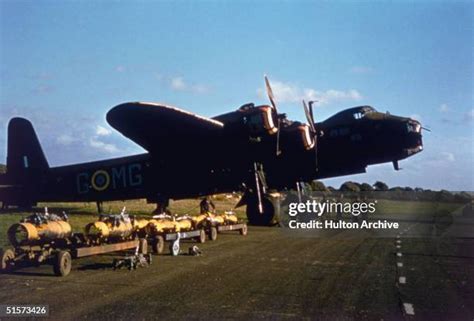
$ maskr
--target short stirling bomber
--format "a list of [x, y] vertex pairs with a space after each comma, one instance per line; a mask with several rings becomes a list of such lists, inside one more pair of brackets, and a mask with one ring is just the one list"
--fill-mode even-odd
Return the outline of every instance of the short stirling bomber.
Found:
[[95, 202], [144, 198], [158, 205], [157, 210], [164, 210], [170, 199], [180, 199], [241, 190], [245, 194], [239, 205], [247, 205], [247, 215], [250, 223], [262, 225], [273, 224], [277, 218], [278, 206], [273, 192], [295, 187], [300, 182], [365, 172], [367, 165], [389, 162], [398, 170], [398, 162], [422, 150], [421, 124], [416, 120], [379, 112], [369, 106], [354, 107], [340, 112], [322, 122], [314, 122], [312, 103], [303, 102], [307, 123], [288, 120], [285, 114], [279, 113], [269, 82], [265, 79], [270, 105], [247, 104], [234, 111], [211, 118], [202, 117], [180, 109], [162, 104], [139, 102], [121, 104], [111, 109], [106, 116], [108, 123], [125, 136], [144, 148], [148, 152], [132, 156], [59, 167], [50, 168], [30, 121], [22, 118], [11, 118], [8, 128], [7, 173], [0, 176], [0, 200], [4, 206], [11, 205], [29, 207], [40, 201]]

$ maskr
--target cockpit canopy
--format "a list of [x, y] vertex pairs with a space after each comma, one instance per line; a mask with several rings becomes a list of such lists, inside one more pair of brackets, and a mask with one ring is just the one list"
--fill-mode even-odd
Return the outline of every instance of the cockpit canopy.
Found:
[[340, 112], [329, 118], [324, 121], [324, 124], [331, 125], [331, 126], [351, 122], [355, 120], [362, 119], [366, 117], [369, 114], [377, 112], [377, 110], [370, 106], [360, 106], [356, 107], [350, 108]]

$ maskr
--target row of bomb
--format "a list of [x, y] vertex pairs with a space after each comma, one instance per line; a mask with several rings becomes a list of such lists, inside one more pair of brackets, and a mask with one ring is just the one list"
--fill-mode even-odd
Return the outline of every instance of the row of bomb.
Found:
[[[125, 213], [125, 208], [120, 215], [100, 215], [98, 220], [85, 225], [84, 233], [73, 233], [67, 215], [49, 214], [46, 208], [45, 213], [36, 213], [11, 226], [8, 230], [8, 239], [13, 247], [1, 250], [0, 271], [7, 271], [26, 265], [48, 263], [53, 265], [54, 274], [61, 276], [69, 275], [72, 265], [72, 259], [101, 254], [135, 249], [137, 257], [147, 255], [149, 244], [155, 254], [162, 254], [168, 240], [171, 254], [178, 255], [180, 251], [179, 246], [179, 239], [193, 239], [202, 243], [208, 239], [215, 241], [219, 232], [231, 230], [239, 231], [243, 235], [247, 235], [247, 224], [239, 222], [235, 214], [228, 212], [221, 215], [206, 213], [194, 217], [188, 216], [179, 217], [167, 215], [158, 215], [150, 219], [132, 217]], [[151, 257], [147, 256], [148, 259], [151, 263]]]

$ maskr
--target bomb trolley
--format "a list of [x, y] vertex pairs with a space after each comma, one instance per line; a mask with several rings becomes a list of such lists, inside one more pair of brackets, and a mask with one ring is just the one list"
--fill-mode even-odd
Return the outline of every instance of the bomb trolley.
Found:
[[[154, 254], [163, 254], [165, 246], [165, 242], [169, 242], [169, 247], [170, 253], [174, 256], [178, 255], [180, 250], [179, 243], [180, 240], [189, 239], [193, 239], [200, 243], [204, 243], [206, 240], [206, 231], [203, 229], [199, 229], [195, 230], [187, 231], [183, 232], [161, 233], [155, 234], [149, 237], [149, 240]], [[174, 242], [177, 240], [179, 242]]]
[[245, 236], [248, 232], [248, 228], [246, 223], [237, 223], [239, 224], [222, 225], [218, 225], [217, 228], [217, 232], [220, 233], [224, 232], [225, 231], [238, 231], [241, 235]]
[[[127, 250], [136, 249], [143, 254], [147, 254], [147, 243], [146, 239], [134, 239], [120, 242], [89, 246], [85, 243], [81, 243], [71, 242], [68, 244], [64, 242], [56, 242], [34, 245], [22, 245], [0, 250], [0, 269], [2, 272], [10, 271], [17, 267], [34, 265], [38, 266], [44, 263], [48, 264], [52, 264], [54, 274], [58, 276], [66, 276], [70, 273], [72, 266], [72, 260], [79, 258]], [[83, 239], [83, 234], [74, 234], [71, 240], [78, 240]]]
[[245, 236], [248, 232], [248, 228], [246, 223], [228, 224], [223, 224], [215, 223], [214, 225], [210, 225], [207, 229], [208, 236], [211, 241], [215, 241], [217, 239], [218, 233], [221, 233], [227, 231], [238, 231], [241, 235]]
[[217, 238], [218, 233], [221, 233], [225, 231], [239, 231], [242, 236], [247, 235], [248, 229], [246, 223], [239, 222], [233, 211], [229, 211], [222, 215], [210, 215], [207, 220], [206, 224], [208, 234], [210, 240], [215, 241]]
[[137, 249], [142, 253], [147, 254], [147, 239], [138, 239], [134, 228], [135, 221], [125, 214], [125, 207], [120, 215], [101, 215], [99, 221], [91, 223], [86, 226], [86, 233], [72, 233], [72, 229], [67, 216], [64, 212], [59, 215], [49, 213], [46, 207], [44, 213], [35, 213], [12, 225], [7, 232], [8, 238], [13, 248], [1, 250], [0, 255], [0, 271], [5, 271], [24, 265], [39, 265], [45, 263], [52, 264], [54, 273], [59, 276], [65, 276], [70, 273], [72, 265], [72, 259], [132, 249]]

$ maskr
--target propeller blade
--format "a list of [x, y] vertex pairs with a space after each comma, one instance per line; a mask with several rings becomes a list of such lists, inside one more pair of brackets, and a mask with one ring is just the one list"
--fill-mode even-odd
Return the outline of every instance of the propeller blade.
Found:
[[313, 134], [314, 135], [316, 135], [316, 130], [312, 116], [304, 99], [303, 101], [303, 105], [305, 113], [308, 123], [309, 127], [310, 127]]
[[282, 153], [280, 147], [280, 128], [281, 120], [282, 119], [278, 118], [277, 129], [277, 133], [276, 152], [276, 156], [278, 156]]
[[427, 131], [430, 132], [431, 132], [431, 129], [425, 127], [421, 127], [422, 129]]
[[309, 106], [309, 109], [311, 117], [313, 123], [315, 123], [314, 119], [313, 108], [313, 103], [318, 102], [316, 101], [310, 101], [308, 102]]
[[318, 171], [318, 154], [317, 145], [318, 147], [317, 140], [317, 135], [314, 136], [315, 142], [314, 148], [315, 154], [315, 163], [316, 171]]
[[254, 164], [255, 181], [256, 187], [256, 192], [258, 200], [258, 209], [260, 214], [264, 213], [263, 212], [263, 208], [261, 191], [260, 186], [259, 178], [257, 170], [257, 166], [255, 162]]
[[296, 186], [298, 198], [298, 202], [301, 203], [302, 201], [302, 196], [300, 182], [296, 182]]
[[277, 110], [276, 104], [274, 99], [274, 95], [272, 89], [270, 85], [270, 83], [266, 75], [264, 76], [265, 80], [266, 90], [267, 94], [272, 106], [274, 109], [276, 113], [278, 113]]
[[281, 118], [279, 117], [274, 96], [268, 77], [264, 75], [265, 82], [267, 95], [278, 119], [277, 130], [276, 154], [278, 157], [281, 153], [280, 146], [280, 132]]
[[318, 171], [318, 163], [317, 138], [318, 134], [316, 129], [313, 114], [312, 105], [315, 101], [310, 101], [310, 109], [308, 109], [308, 107], [304, 99], [303, 101], [303, 105], [306, 117], [308, 122], [311, 129], [311, 134], [312, 132], [314, 142], [315, 162], [316, 171]]

